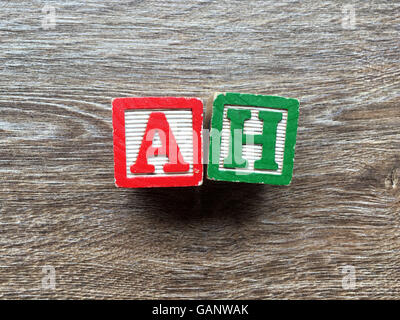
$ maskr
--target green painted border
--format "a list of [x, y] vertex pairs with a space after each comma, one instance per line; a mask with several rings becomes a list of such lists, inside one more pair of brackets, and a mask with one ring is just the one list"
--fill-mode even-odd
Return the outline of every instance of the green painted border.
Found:
[[[212, 161], [213, 156], [212, 152], [212, 145], [215, 143], [221, 143], [221, 137], [218, 137], [219, 141], [212, 141], [217, 138], [210, 134], [209, 155], [209, 162], [207, 170], [207, 175], [209, 179], [236, 182], [259, 183], [278, 185], [289, 185], [292, 179], [295, 149], [298, 122], [299, 112], [299, 101], [295, 99], [276, 96], [257, 95], [234, 93], [220, 93], [214, 98], [211, 122], [211, 130], [222, 131], [224, 105], [251, 106], [269, 108], [284, 109], [288, 110], [283, 166], [282, 175], [276, 175], [257, 173], [241, 174], [237, 175], [234, 171], [220, 171], [218, 164], [213, 164]], [[220, 159], [220, 148], [217, 149], [218, 154], [213, 157]]]

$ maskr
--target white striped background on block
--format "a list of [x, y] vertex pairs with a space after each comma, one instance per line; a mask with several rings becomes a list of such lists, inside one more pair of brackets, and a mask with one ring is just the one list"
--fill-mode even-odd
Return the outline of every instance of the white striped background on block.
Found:
[[[223, 124], [221, 138], [221, 149], [219, 163], [219, 170], [224, 171], [228, 171], [243, 172], [244, 174], [252, 172], [268, 174], [281, 175], [282, 173], [283, 162], [285, 141], [288, 110], [271, 108], [264, 108], [248, 106], [240, 106], [224, 105]], [[275, 160], [278, 165], [278, 170], [254, 170], [254, 161], [261, 159], [262, 149], [262, 145], [243, 145], [242, 153], [242, 157], [248, 161], [248, 168], [238, 168], [236, 169], [224, 168], [223, 161], [227, 156], [229, 151], [230, 137], [230, 121], [227, 117], [227, 112], [228, 108], [251, 110], [251, 118], [244, 122], [244, 134], [251, 134], [253, 135], [262, 134], [263, 126], [263, 121], [258, 118], [258, 111], [263, 110], [282, 113], [282, 120], [278, 123], [277, 130], [277, 138], [275, 152]]]
[[[193, 137], [192, 110], [188, 109], [157, 109], [143, 110], [145, 109], [125, 110], [125, 125], [126, 147], [126, 157], [127, 177], [130, 178], [141, 176], [150, 176], [189, 175], [193, 175]], [[169, 161], [166, 156], [157, 156], [148, 158], [148, 163], [155, 166], [155, 172], [151, 174], [132, 174], [130, 168], [136, 161], [143, 138], [149, 117], [152, 112], [163, 112], [165, 115], [178, 145], [183, 158], [185, 162], [190, 164], [189, 171], [182, 173], [165, 173], [162, 166]], [[157, 147], [161, 146], [161, 141], [158, 134], [155, 134], [153, 141], [153, 147]]]

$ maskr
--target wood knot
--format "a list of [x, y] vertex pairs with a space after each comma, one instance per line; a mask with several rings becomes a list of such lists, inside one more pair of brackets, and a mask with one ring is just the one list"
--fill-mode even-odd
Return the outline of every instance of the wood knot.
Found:
[[399, 186], [400, 168], [395, 168], [391, 170], [391, 171], [387, 176], [385, 180], [385, 185], [386, 189], [390, 189], [397, 190]]

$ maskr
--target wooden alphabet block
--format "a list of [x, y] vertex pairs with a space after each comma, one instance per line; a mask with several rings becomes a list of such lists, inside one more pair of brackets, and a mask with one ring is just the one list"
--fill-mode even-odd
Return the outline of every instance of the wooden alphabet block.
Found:
[[112, 101], [113, 112], [115, 180], [116, 186], [128, 188], [153, 187], [198, 186], [203, 182], [202, 142], [203, 106], [202, 100], [194, 98], [185, 98], [169, 97], [163, 98], [151, 97], [143, 98], [117, 98]]
[[215, 94], [212, 111], [209, 153], [209, 160], [207, 174], [209, 179], [237, 182], [259, 183], [279, 185], [286, 185], [290, 184], [292, 177], [294, 157], [299, 111], [299, 100], [274, 96], [268, 96], [233, 93]]

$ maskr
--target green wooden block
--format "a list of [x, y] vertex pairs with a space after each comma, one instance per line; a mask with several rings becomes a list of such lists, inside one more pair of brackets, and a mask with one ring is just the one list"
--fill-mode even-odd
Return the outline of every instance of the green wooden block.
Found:
[[215, 94], [212, 111], [209, 152], [209, 161], [207, 173], [209, 179], [236, 182], [259, 183], [278, 185], [289, 185], [292, 178], [299, 110], [299, 101], [295, 99], [273, 96], [232, 93]]

